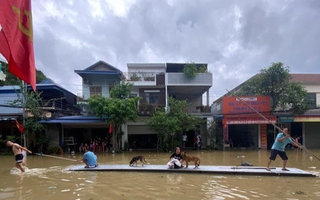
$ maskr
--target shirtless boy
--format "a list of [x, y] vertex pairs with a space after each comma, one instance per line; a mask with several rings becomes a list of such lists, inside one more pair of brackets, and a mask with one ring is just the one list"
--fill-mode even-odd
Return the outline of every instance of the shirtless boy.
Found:
[[16, 143], [10, 142], [12, 141], [7, 141], [6, 145], [13, 148], [12, 149], [12, 150], [14, 154], [16, 163], [16, 167], [19, 168], [22, 172], [26, 172], [25, 171], [23, 164], [23, 157], [22, 150], [23, 150], [29, 153], [33, 153], [31, 151], [24, 147], [23, 147]]

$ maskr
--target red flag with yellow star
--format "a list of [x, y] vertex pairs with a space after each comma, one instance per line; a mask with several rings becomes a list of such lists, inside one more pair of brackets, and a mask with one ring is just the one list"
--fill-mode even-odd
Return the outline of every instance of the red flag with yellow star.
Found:
[[6, 59], [8, 61], [9, 71], [13, 74], [32, 86], [33, 90], [36, 90], [36, 76], [34, 56], [33, 38], [32, 19], [31, 4], [31, 0], [1, 0], [0, 5], [0, 52]]

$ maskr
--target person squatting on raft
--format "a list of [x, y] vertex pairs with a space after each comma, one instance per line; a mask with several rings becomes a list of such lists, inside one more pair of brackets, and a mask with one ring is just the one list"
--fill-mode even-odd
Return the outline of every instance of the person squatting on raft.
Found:
[[12, 141], [7, 141], [6, 144], [6, 146], [11, 147], [14, 154], [16, 163], [16, 167], [22, 171], [23, 172], [25, 172], [25, 167], [24, 169], [25, 164], [25, 160], [24, 158], [23, 151], [25, 151], [31, 154], [32, 152], [26, 148], [19, 145], [19, 144], [11, 142]]
[[85, 168], [94, 168], [98, 166], [97, 160], [97, 156], [91, 151], [89, 149], [85, 149], [85, 152], [82, 159], [78, 160], [80, 162], [84, 162], [86, 164]]
[[283, 161], [283, 165], [282, 170], [285, 171], [289, 171], [286, 167], [287, 162], [288, 158], [285, 152], [285, 148], [287, 144], [292, 143], [292, 145], [299, 147], [297, 148], [302, 148], [302, 146], [292, 140], [288, 132], [288, 128], [283, 128], [282, 133], [278, 133], [278, 134], [271, 149], [271, 154], [269, 159], [268, 165], [266, 169], [268, 171], [270, 171], [270, 167], [271, 161], [275, 161], [275, 160], [278, 154], [282, 159]]
[[167, 166], [171, 169], [175, 168], [173, 169], [175, 169], [183, 167], [182, 164], [183, 161], [182, 156], [180, 150], [180, 148], [178, 147], [175, 148], [175, 153], [174, 153], [170, 156], [170, 160], [167, 164]]

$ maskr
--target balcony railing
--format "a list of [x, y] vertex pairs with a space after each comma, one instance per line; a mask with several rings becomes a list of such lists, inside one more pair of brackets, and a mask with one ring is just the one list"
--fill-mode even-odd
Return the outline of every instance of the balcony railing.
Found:
[[[151, 115], [157, 111], [163, 109], [164, 109], [165, 106], [164, 105], [152, 104], [145, 103], [141, 103], [140, 102], [138, 111], [139, 115]], [[187, 113], [198, 114], [206, 114], [211, 113], [211, 107], [209, 106], [196, 106], [194, 107], [186, 107], [184, 111]]]
[[196, 77], [192, 78], [188, 78], [184, 73], [167, 73], [168, 79], [168, 86], [172, 86], [177, 85], [182, 86], [180, 85], [195, 86], [212, 86], [212, 74], [210, 73], [199, 73]]
[[158, 73], [152, 72], [128, 72], [124, 73], [127, 80], [128, 81], [141, 81], [154, 82], [156, 78], [156, 74]]

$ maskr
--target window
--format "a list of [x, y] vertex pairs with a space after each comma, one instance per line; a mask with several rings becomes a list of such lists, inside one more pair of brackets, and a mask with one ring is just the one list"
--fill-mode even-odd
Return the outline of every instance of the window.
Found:
[[146, 97], [146, 99], [147, 103], [152, 104], [159, 104], [159, 93], [145, 93]]
[[316, 103], [317, 105], [316, 97], [316, 93], [308, 93], [307, 95], [309, 102], [309, 108], [312, 109], [316, 108], [317, 107]]
[[94, 95], [100, 95], [101, 97], [102, 93], [102, 87], [100, 86], [90, 86], [90, 97]]

